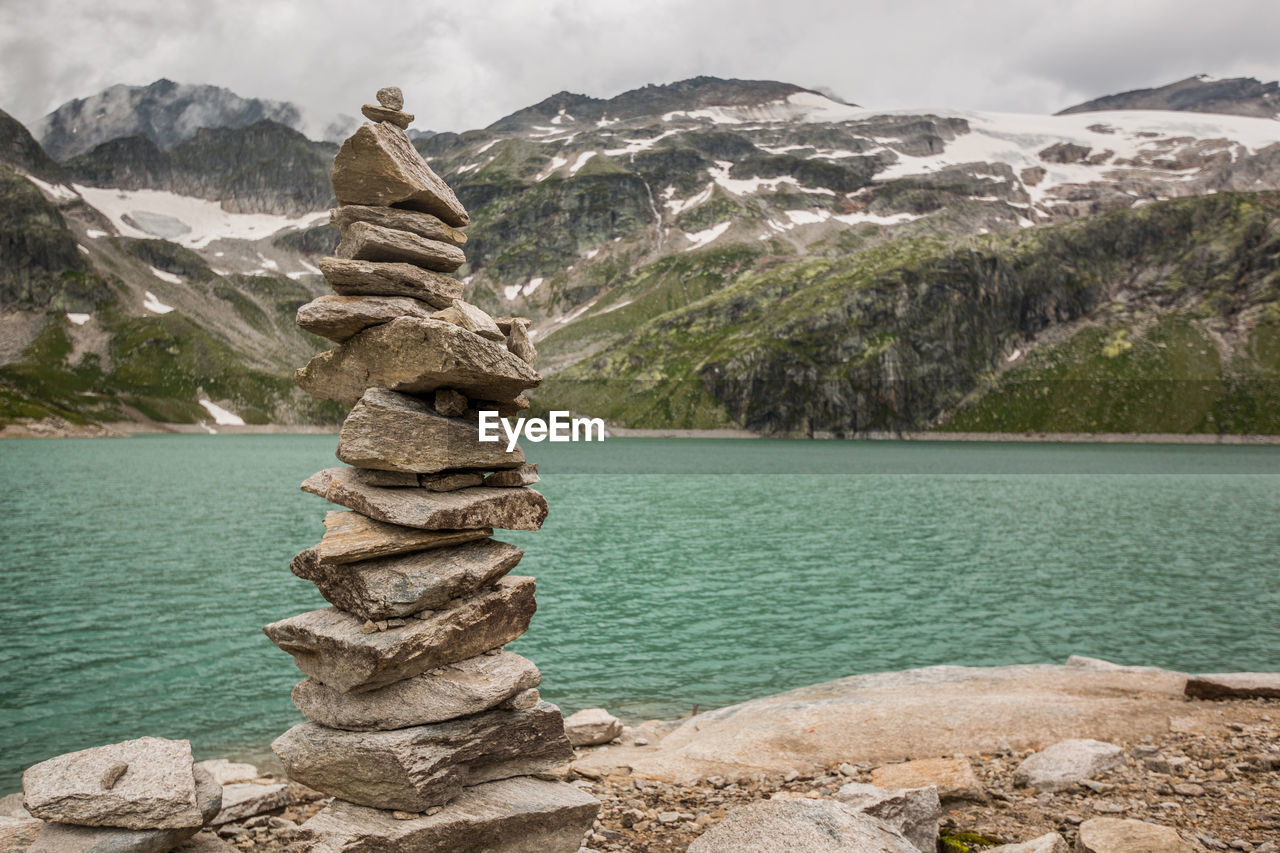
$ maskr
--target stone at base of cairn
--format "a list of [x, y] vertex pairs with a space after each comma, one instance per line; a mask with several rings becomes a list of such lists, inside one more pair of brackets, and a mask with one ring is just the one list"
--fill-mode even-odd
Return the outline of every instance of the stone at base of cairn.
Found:
[[306, 823], [299, 839], [301, 848], [313, 853], [576, 853], [596, 817], [599, 805], [592, 797], [567, 784], [523, 777], [470, 786], [437, 813], [406, 820], [396, 819], [393, 812], [361, 806], [336, 800]]

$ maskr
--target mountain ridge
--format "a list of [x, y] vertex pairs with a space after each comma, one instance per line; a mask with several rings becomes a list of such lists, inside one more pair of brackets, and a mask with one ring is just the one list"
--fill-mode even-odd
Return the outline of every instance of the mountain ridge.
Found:
[[1280, 118], [1280, 82], [1263, 83], [1255, 78], [1215, 78], [1201, 73], [1163, 86], [1133, 90], [1097, 98], [1061, 110], [1057, 115], [1067, 115], [1085, 112], [1116, 110], [1170, 110], [1230, 114], [1268, 118]]

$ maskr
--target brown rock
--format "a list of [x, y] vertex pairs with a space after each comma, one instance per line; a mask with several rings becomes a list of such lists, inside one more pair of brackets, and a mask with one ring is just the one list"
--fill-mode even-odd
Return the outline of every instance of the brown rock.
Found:
[[35, 841], [44, 824], [40, 819], [29, 817], [20, 817], [0, 816], [0, 853], [24, 853]]
[[301, 387], [314, 396], [354, 405], [368, 388], [382, 388], [410, 393], [421, 393], [448, 386], [477, 399], [510, 400], [540, 383], [540, 377], [524, 362], [496, 343], [479, 337], [447, 322], [405, 317], [366, 329], [333, 349], [318, 355], [294, 376]]
[[434, 395], [433, 404], [435, 411], [443, 416], [456, 417], [465, 414], [468, 410], [468, 402], [466, 396], [452, 389], [437, 389]]
[[732, 808], [720, 822], [706, 831], [688, 846], [689, 853], [845, 853], [918, 853], [915, 847], [901, 834], [877, 819], [861, 813], [846, 804], [830, 800], [806, 799], [770, 799]]
[[409, 297], [345, 296], [334, 294], [325, 294], [300, 307], [296, 316], [296, 324], [307, 332], [341, 343], [368, 327], [379, 325], [404, 316], [426, 318], [434, 313], [429, 305]]
[[387, 109], [378, 105], [366, 104], [361, 107], [362, 115], [374, 122], [387, 122], [402, 129], [407, 129], [414, 119], [414, 115], [398, 110]]
[[527, 394], [522, 394], [510, 401], [503, 401], [481, 400], [475, 402], [473, 407], [475, 411], [496, 411], [500, 416], [509, 418], [518, 416], [520, 412], [528, 410], [531, 406], [531, 401]]
[[469, 224], [469, 216], [448, 185], [431, 170], [403, 131], [386, 123], [364, 124], [343, 143], [334, 161], [332, 184], [339, 204], [395, 205], [432, 214], [455, 228]]
[[376, 94], [376, 99], [381, 107], [392, 110], [401, 110], [404, 105], [403, 93], [399, 87], [383, 87], [378, 90]]
[[355, 478], [363, 485], [388, 488], [417, 488], [421, 487], [418, 474], [414, 473], [385, 471], [381, 470], [361, 468], [353, 468]]
[[181, 844], [175, 849], [175, 853], [238, 853], [238, 849], [220, 838], [212, 832], [200, 832]]
[[241, 762], [233, 762], [222, 758], [205, 760], [196, 763], [195, 767], [209, 773], [219, 785], [227, 785], [240, 782], [248, 782], [262, 777], [260, 770], [252, 764]]
[[1049, 833], [1024, 842], [997, 846], [998, 847], [987, 848], [983, 853], [1071, 853], [1071, 849], [1063, 837], [1057, 833]]
[[[51, 822], [44, 824], [37, 838], [28, 849], [29, 853], [166, 853], [198, 833], [200, 826], [166, 829], [133, 829], [85, 826]], [[222, 789], [209, 773], [198, 767], [193, 767], [193, 775], [201, 823], [211, 820], [220, 810], [222, 799]]]
[[326, 257], [319, 260], [318, 265], [326, 280], [337, 294], [350, 296], [412, 297], [439, 309], [447, 307], [462, 294], [462, 282], [444, 274], [423, 269], [412, 264], [363, 261]]
[[1190, 677], [1186, 683], [1185, 692], [1188, 697], [1204, 699], [1243, 698], [1264, 698], [1275, 699], [1280, 698], [1280, 673], [1242, 673], [1203, 674]]
[[484, 481], [484, 486], [495, 487], [516, 487], [531, 486], [541, 481], [538, 472], [537, 463], [527, 463], [515, 469], [494, 472], [488, 475]]
[[[365, 693], [342, 693], [312, 678], [300, 682], [294, 687], [292, 697], [296, 706], [309, 720], [331, 728], [355, 731], [387, 730], [430, 724], [479, 713], [498, 706], [537, 687], [542, 677], [533, 662], [511, 652], [501, 651], [497, 655], [481, 654]], [[523, 706], [529, 709], [537, 702]]]
[[408, 232], [393, 229], [367, 222], [356, 222], [345, 229], [342, 239], [335, 251], [337, 258], [384, 262], [405, 262], [431, 270], [448, 273], [457, 270], [466, 260], [461, 249], [450, 243], [428, 239]]
[[459, 247], [467, 242], [467, 234], [446, 224], [437, 217], [422, 213], [394, 208], [359, 205], [347, 205], [330, 210], [330, 223], [343, 232], [356, 222], [366, 222], [395, 230], [409, 232], [430, 240], [444, 241]]
[[481, 472], [467, 471], [462, 472], [431, 474], [418, 474], [419, 485], [429, 491], [444, 492], [455, 491], [466, 488], [481, 486], [484, 481], [484, 476]]
[[457, 469], [495, 469], [516, 468], [525, 463], [524, 453], [517, 447], [508, 453], [506, 439], [496, 442], [480, 442], [478, 414], [474, 412], [462, 417], [445, 417], [424, 402], [409, 396], [372, 387], [364, 393], [343, 424], [336, 456], [342, 461], [360, 468], [428, 474]]
[[528, 334], [529, 321], [523, 318], [516, 318], [512, 320], [507, 339], [507, 346], [510, 351], [531, 366], [536, 363], [536, 351], [532, 344]]
[[515, 530], [538, 530], [547, 515], [547, 503], [541, 494], [530, 489], [498, 489], [479, 487], [449, 492], [371, 487], [361, 484], [349, 468], [334, 468], [318, 472], [302, 484], [302, 489], [380, 521], [431, 530], [453, 530], [487, 528], [499, 528]]
[[1093, 818], [1080, 824], [1076, 848], [1079, 853], [1193, 853], [1197, 848], [1183, 840], [1176, 831], [1170, 828], [1135, 820], [1110, 818]]
[[292, 573], [316, 584], [324, 598], [335, 606], [365, 619], [378, 620], [406, 616], [427, 609], [442, 609], [453, 599], [490, 585], [516, 567], [525, 552], [519, 548], [489, 538], [466, 544], [338, 566], [319, 564], [312, 549], [301, 552], [291, 563]]
[[546, 771], [572, 758], [573, 752], [564, 734], [559, 708], [544, 702], [527, 711], [492, 710], [464, 718], [429, 725], [385, 731], [349, 732], [308, 722], [294, 726], [274, 741], [271, 747], [292, 780], [346, 801], [368, 806], [419, 812], [445, 803], [457, 796], [464, 786]]
[[325, 533], [321, 542], [312, 548], [320, 564], [342, 564], [460, 544], [492, 536], [492, 528], [428, 531], [380, 522], [355, 512], [341, 511], [329, 511], [324, 517]]
[[450, 609], [435, 612], [425, 618], [412, 619], [403, 627], [367, 634], [361, 632], [362, 619], [334, 608], [309, 612], [265, 626], [264, 631], [275, 644], [292, 655], [300, 671], [341, 692], [367, 692], [448, 664], [457, 662], [511, 642], [525, 632], [536, 608], [534, 579], [510, 576], [500, 579], [495, 587], [465, 600]]
[[460, 299], [455, 301], [450, 307], [432, 314], [434, 318], [454, 324], [485, 338], [496, 341], [505, 341], [505, 336], [499, 329], [497, 325], [489, 315], [477, 307]]
[[290, 803], [289, 786], [283, 783], [269, 784], [257, 784], [252, 781], [223, 785], [223, 792], [222, 808], [209, 824], [216, 826], [230, 822], [241, 821], [262, 814], [287, 807]]
[[[61, 755], [29, 767], [23, 774], [25, 809], [42, 820], [89, 826], [106, 826], [133, 829], [173, 829], [199, 826], [202, 821], [196, 793], [190, 742], [146, 737]], [[121, 763], [127, 772], [118, 772]]]
[[583, 838], [591, 829], [601, 804], [570, 784], [520, 777], [468, 787], [436, 814], [397, 821], [390, 812], [336, 800], [302, 826], [300, 839], [311, 853], [523, 853], [578, 853]]
[[871, 782], [878, 787], [894, 789], [937, 786], [938, 796], [943, 800], [959, 800], [986, 801], [986, 793], [968, 761], [963, 759], [947, 759], [940, 758], [918, 760], [888, 765], [873, 770]]
[[590, 708], [580, 710], [566, 718], [564, 724], [566, 735], [573, 746], [588, 746], [608, 743], [621, 735], [623, 730], [622, 722], [603, 708]]

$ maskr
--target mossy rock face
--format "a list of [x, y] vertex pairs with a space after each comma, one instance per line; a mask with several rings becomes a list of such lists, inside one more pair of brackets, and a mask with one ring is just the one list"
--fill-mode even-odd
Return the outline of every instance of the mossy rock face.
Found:
[[[1228, 367], [1203, 316], [1206, 303], [1231, 305], [1231, 315], [1211, 315], [1217, 325], [1241, 316], [1269, 318], [1280, 273], [1280, 194], [1225, 194], [1167, 202], [1050, 227], [974, 238], [913, 238], [880, 243], [851, 256], [756, 264], [702, 297], [649, 318], [556, 376], [544, 392], [630, 426], [668, 427], [719, 422], [769, 433], [851, 435], [870, 430], [928, 429], [942, 422], [953, 429], [1158, 432], [1274, 431], [1278, 425], [1266, 409], [1275, 396], [1277, 324], [1257, 321]], [[1077, 329], [1062, 345], [1038, 347], [1023, 365], [1008, 371], [1009, 354], [1049, 331]], [[569, 349], [571, 329], [548, 337], [546, 347]]]
[[75, 238], [60, 213], [28, 179], [0, 165], [0, 273], [0, 306], [38, 309], [51, 308], [66, 311], [91, 311], [103, 298], [103, 284], [88, 267], [78, 249]]

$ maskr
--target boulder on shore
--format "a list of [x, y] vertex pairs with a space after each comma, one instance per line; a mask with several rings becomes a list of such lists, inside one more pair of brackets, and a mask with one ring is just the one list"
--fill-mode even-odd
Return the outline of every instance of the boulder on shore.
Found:
[[1208, 699], [1239, 698], [1280, 698], [1280, 673], [1242, 673], [1203, 674], [1190, 677], [1185, 686], [1186, 695], [1193, 698]]
[[1065, 839], [1057, 833], [1049, 833], [1025, 842], [1002, 845], [986, 849], [983, 853], [1071, 853], [1071, 849]]
[[1077, 853], [1195, 853], [1196, 847], [1182, 839], [1178, 833], [1171, 828], [1136, 820], [1111, 818], [1093, 818], [1080, 824], [1076, 849]]
[[[167, 853], [199, 832], [201, 825], [171, 829], [130, 829], [110, 827], [93, 827], [51, 822], [44, 825], [28, 853]], [[222, 788], [209, 773], [197, 767], [192, 767], [196, 793], [202, 824], [213, 819], [221, 808]]]
[[564, 722], [566, 735], [573, 746], [586, 746], [604, 744], [614, 740], [622, 734], [623, 722], [603, 708], [591, 708], [581, 710], [567, 717]]
[[900, 832], [922, 853], [936, 853], [941, 807], [937, 789], [932, 786], [908, 789], [886, 789], [862, 783], [852, 782], [843, 786], [835, 795], [835, 799], [880, 820]]
[[133, 829], [174, 829], [200, 826], [203, 820], [197, 800], [191, 749], [189, 741], [145, 737], [56, 756], [29, 768], [22, 774], [26, 808], [35, 817], [54, 822]]
[[985, 801], [987, 797], [984, 788], [967, 760], [959, 759], [938, 758], [916, 760], [882, 766], [872, 771], [872, 784], [882, 788], [905, 789], [935, 786], [939, 797], [942, 801], [953, 800]]

